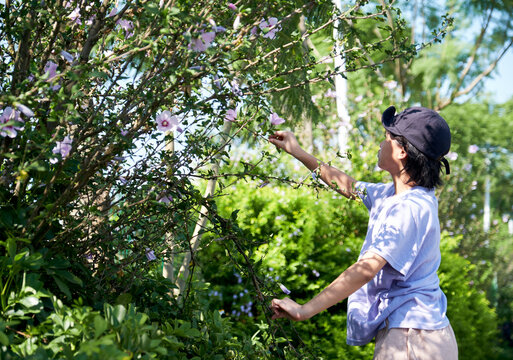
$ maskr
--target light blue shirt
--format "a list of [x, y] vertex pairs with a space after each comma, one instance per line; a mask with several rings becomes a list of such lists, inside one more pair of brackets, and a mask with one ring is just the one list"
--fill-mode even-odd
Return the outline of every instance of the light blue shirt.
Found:
[[388, 319], [388, 328], [412, 328], [430, 330], [441, 329], [450, 324], [446, 315], [447, 303], [446, 298], [439, 286], [439, 279], [437, 273], [441, 258], [440, 249], [440, 228], [438, 216], [438, 202], [433, 191], [423, 187], [415, 187], [396, 196], [393, 184], [377, 184], [358, 182], [357, 189], [362, 192], [361, 197], [369, 212], [369, 222], [367, 234], [360, 253], [360, 257], [368, 251], [378, 254], [388, 262], [372, 280], [350, 296], [348, 301], [347, 334], [347, 344], [352, 345], [364, 345], [371, 341], [379, 330], [385, 327], [385, 320]]

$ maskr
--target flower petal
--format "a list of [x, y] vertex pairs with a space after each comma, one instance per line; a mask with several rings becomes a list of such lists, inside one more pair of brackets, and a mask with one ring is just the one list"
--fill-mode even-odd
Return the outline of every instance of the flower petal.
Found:
[[286, 288], [283, 284], [280, 283], [279, 286], [282, 291], [286, 294], [288, 295], [292, 292], [290, 290]]

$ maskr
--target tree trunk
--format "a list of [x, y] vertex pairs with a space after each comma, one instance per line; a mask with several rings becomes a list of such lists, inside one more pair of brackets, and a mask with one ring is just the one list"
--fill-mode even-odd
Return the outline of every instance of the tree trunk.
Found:
[[[176, 282], [177, 287], [175, 290], [175, 295], [179, 296], [183, 296], [189, 276], [192, 257], [197, 252], [201, 238], [202, 230], [205, 226], [208, 218], [208, 209], [203, 205], [200, 210], [200, 213], [190, 241], [190, 248], [186, 253], [179, 271]], [[219, 151], [214, 157], [214, 162], [212, 166], [213, 174], [214, 176], [208, 181], [205, 193], [205, 198], [211, 197], [214, 193], [217, 181], [216, 177], [219, 173], [221, 153]], [[227, 144], [229, 134], [231, 127], [231, 122], [225, 121], [221, 136], [221, 149]]]

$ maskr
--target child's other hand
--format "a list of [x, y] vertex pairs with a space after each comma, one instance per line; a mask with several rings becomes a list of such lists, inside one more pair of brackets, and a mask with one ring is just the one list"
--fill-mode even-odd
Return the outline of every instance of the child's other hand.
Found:
[[303, 306], [298, 304], [294, 301], [289, 298], [284, 298], [282, 299], [273, 299], [271, 303], [271, 309], [273, 312], [272, 319], [285, 318], [296, 321], [300, 321], [308, 318], [304, 315]]

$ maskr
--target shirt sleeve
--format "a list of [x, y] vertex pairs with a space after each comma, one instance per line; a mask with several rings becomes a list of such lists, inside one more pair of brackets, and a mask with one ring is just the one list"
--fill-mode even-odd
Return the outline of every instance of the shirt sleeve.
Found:
[[355, 188], [357, 193], [360, 198], [369, 211], [371, 210], [375, 203], [375, 199], [383, 196], [383, 194], [386, 190], [386, 184], [380, 183], [372, 183], [357, 181]]
[[406, 276], [418, 254], [420, 245], [419, 243], [420, 239], [415, 214], [415, 205], [407, 201], [393, 205], [387, 212], [386, 217], [382, 222], [366, 251], [371, 251], [384, 258], [388, 263], [391, 266], [402, 275]]

